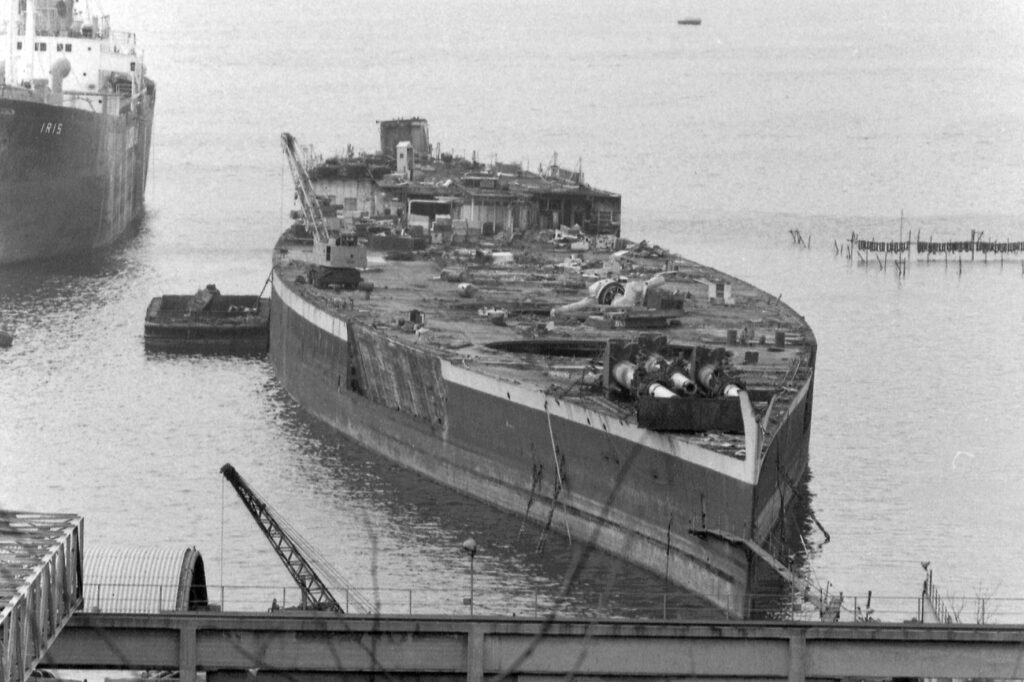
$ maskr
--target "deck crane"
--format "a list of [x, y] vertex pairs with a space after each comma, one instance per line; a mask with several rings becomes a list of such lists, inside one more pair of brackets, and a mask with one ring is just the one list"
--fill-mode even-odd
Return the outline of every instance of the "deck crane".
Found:
[[224, 477], [233, 487], [293, 579], [299, 587], [302, 595], [302, 608], [344, 613], [344, 609], [335, 598], [307, 556], [319, 559], [319, 569], [337, 584], [344, 585], [347, 595], [346, 602], [368, 613], [373, 613], [377, 610], [372, 603], [351, 587], [319, 554], [315, 549], [302, 539], [242, 477], [231, 464], [224, 464], [220, 471]]
[[358, 288], [361, 281], [360, 271], [367, 266], [366, 246], [360, 243], [355, 232], [338, 231], [333, 233], [329, 230], [311, 180], [297, 152], [295, 138], [286, 132], [281, 135], [283, 150], [288, 162], [295, 187], [296, 197], [300, 205], [305, 225], [313, 238], [313, 257], [307, 276], [309, 282], [320, 289], [335, 285], [350, 289]]

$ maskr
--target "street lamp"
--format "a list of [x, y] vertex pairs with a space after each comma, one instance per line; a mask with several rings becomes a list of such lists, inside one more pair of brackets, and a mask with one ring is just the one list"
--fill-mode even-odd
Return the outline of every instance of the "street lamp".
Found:
[[477, 549], [477, 544], [474, 539], [470, 537], [462, 543], [461, 547], [463, 551], [469, 554], [470, 560], [470, 595], [468, 600], [464, 600], [464, 604], [467, 601], [470, 608], [470, 615], [474, 615], [474, 560]]

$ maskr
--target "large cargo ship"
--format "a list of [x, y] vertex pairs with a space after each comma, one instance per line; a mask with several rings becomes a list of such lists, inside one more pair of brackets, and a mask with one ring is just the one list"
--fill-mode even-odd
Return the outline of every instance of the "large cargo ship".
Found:
[[143, 215], [156, 86], [147, 76], [133, 33], [111, 30], [109, 16], [91, 15], [88, 4], [80, 0], [9, 0], [0, 46], [0, 264], [78, 254], [112, 244], [136, 225]]
[[[701, 595], [732, 616], [748, 615], [754, 556], [773, 560], [763, 547], [783, 517], [807, 468], [816, 343], [806, 321], [784, 303], [747, 283], [644, 242], [634, 243], [620, 238], [620, 196], [588, 186], [580, 169], [566, 171], [553, 164], [537, 171], [432, 153], [423, 119], [383, 121], [380, 153], [321, 160], [310, 154], [300, 160], [289, 136], [285, 137], [304, 211], [276, 245], [272, 281], [270, 356], [280, 382], [306, 410], [372, 449], [438, 482], [633, 562]], [[359, 267], [359, 277], [332, 275]]]

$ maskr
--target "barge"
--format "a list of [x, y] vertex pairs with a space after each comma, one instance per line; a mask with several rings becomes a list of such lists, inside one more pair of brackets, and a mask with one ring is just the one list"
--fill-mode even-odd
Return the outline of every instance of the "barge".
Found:
[[[619, 236], [619, 195], [587, 186], [581, 172], [550, 167], [536, 171], [431, 153], [422, 118], [382, 122], [380, 151], [372, 155], [299, 159], [285, 136], [303, 212], [277, 242], [273, 260], [269, 358], [282, 385], [307, 411], [382, 455], [467, 495], [612, 553], [698, 594], [731, 616], [747, 616], [754, 571], [807, 469], [817, 341], [804, 319], [780, 300], [733, 277], [644, 242], [629, 242]], [[332, 247], [361, 263], [356, 286], [323, 285], [318, 262]]]
[[144, 333], [144, 345], [147, 350], [169, 352], [219, 354], [253, 355], [266, 353], [268, 347], [270, 304], [269, 299], [248, 295], [223, 295], [211, 284], [191, 295], [165, 295], [153, 298], [146, 310]]

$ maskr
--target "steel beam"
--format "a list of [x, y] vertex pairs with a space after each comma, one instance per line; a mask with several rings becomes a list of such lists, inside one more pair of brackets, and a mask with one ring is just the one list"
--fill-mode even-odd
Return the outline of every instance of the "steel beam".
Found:
[[211, 614], [141, 615], [77, 614], [49, 651], [42, 665], [69, 668], [180, 669], [184, 680], [191, 680], [201, 670], [223, 681], [282, 677], [316, 682], [329, 673], [355, 682], [381, 672], [398, 677], [465, 679], [470, 682], [510, 673], [533, 682], [542, 682], [572, 673], [583, 678], [698, 678], [712, 680], [837, 678], [842, 677], [975, 677], [1024, 679], [1024, 626], [972, 626], [735, 622], [681, 624], [631, 621], [603, 622], [404, 617], [367, 618], [318, 613], [276, 613], [270, 614]]
[[83, 518], [75, 515], [9, 511], [0, 511], [0, 682], [24, 682], [74, 612], [83, 605], [82, 561]]

